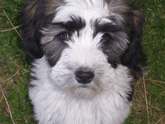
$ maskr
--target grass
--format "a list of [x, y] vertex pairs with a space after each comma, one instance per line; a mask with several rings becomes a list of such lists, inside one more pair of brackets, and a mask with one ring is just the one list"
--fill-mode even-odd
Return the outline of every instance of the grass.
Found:
[[[1, 4], [0, 5], [0, 124], [25, 124], [23, 123], [31, 124], [35, 124], [33, 117], [32, 106], [28, 97], [28, 89], [29, 75], [29, 71], [31, 67], [30, 63], [26, 57], [21, 45], [21, 41], [22, 27], [21, 17], [20, 13], [23, 7], [27, 3], [23, 0], [0, 0]], [[138, 81], [134, 83], [135, 94], [134, 94], [132, 111], [125, 124], [165, 124], [165, 32], [165, 7], [164, 9], [165, 1], [163, 0], [138, 0], [142, 6], [145, 16], [146, 21], [144, 25], [143, 32], [143, 41], [142, 43], [143, 49], [146, 54], [148, 58], [148, 64], [146, 68], [149, 70], [148, 74], [143, 77]], [[137, 0], [128, 0], [130, 2], [137, 1]]]

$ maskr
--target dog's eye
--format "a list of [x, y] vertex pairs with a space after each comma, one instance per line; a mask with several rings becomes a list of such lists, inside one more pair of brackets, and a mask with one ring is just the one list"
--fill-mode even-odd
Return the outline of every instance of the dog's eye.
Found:
[[66, 31], [65, 33], [60, 34], [60, 38], [65, 41], [69, 40], [69, 35]]
[[106, 34], [104, 34], [101, 39], [101, 42], [105, 42], [109, 40], [111, 38], [110, 35]]

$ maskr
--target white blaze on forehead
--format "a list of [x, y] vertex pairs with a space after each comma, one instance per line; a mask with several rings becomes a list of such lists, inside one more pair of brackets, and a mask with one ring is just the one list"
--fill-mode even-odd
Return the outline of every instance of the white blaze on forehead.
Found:
[[105, 17], [109, 15], [108, 6], [103, 0], [65, 0], [66, 4], [64, 6], [60, 6], [56, 11], [57, 11], [56, 16], [53, 21], [54, 22], [66, 22], [71, 20], [70, 16], [75, 16], [82, 17], [86, 22], [90, 22], [92, 18], [92, 20], [94, 20]]
[[98, 33], [98, 34], [97, 36], [93, 38], [93, 34], [94, 32], [91, 28], [87, 26], [84, 30], [81, 31], [81, 35], [78, 37], [76, 34], [73, 36], [74, 42], [68, 42], [69, 46], [72, 48], [73, 46], [77, 47], [80, 46], [82, 48], [97, 48], [99, 44], [101, 36], [102, 36], [102, 33]]

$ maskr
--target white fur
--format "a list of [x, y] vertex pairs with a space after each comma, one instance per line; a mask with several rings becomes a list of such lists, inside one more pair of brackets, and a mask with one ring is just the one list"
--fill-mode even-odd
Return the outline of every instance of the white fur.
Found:
[[54, 18], [53, 22], [66, 22], [70, 20], [70, 16], [75, 15], [73, 16], [78, 16], [82, 17], [86, 19], [86, 22], [90, 21], [90, 19], [93, 19], [94, 20], [104, 16], [104, 17], [108, 16], [109, 13], [108, 6], [106, 3], [105, 5], [103, 0], [65, 0], [66, 4], [65, 6], [62, 6], [58, 8], [57, 8], [56, 12], [57, 11], [56, 17]]
[[[66, 75], [66, 78], [67, 79], [67, 75], [72, 75], [70, 78], [72, 79], [73, 74], [66, 69], [63, 70], [61, 65], [52, 69], [51, 70], [44, 57], [41, 59], [37, 60], [34, 64], [34, 69], [33, 67], [32, 71], [36, 72], [31, 74], [39, 79], [37, 80], [31, 80], [31, 84], [35, 85], [35, 87], [29, 89], [29, 95], [32, 100], [33, 105], [34, 103], [35, 119], [40, 120], [38, 124], [121, 124], [128, 115], [131, 107], [131, 103], [127, 101], [125, 92], [131, 90], [128, 84], [132, 79], [131, 77], [128, 77], [128, 70], [126, 67], [119, 65], [118, 69], [114, 69], [109, 66], [109, 67], [99, 70], [104, 71], [104, 77], [102, 80], [105, 82], [102, 82], [103, 87], [102, 91], [94, 97], [88, 98], [84, 98], [73, 96], [65, 91], [61, 89], [61, 85], [63, 85], [63, 81], [66, 81], [65, 83], [74, 83], [67, 80], [65, 80], [65, 77], [62, 75]], [[52, 72], [56, 75], [63, 76], [59, 79], [53, 79], [49, 76]], [[122, 97], [119, 95], [121, 93]], [[55, 71], [58, 70], [60, 71]]]
[[[31, 83], [34, 87], [29, 89], [29, 95], [31, 100], [34, 107], [35, 116], [36, 120], [39, 120], [39, 124], [119, 124], [123, 123], [125, 119], [128, 115], [130, 111], [131, 106], [131, 102], [127, 101], [127, 93], [131, 91], [130, 83], [133, 79], [129, 74], [129, 69], [126, 67], [119, 64], [116, 69], [112, 68], [110, 64], [107, 61], [107, 57], [100, 48], [100, 39], [103, 34], [100, 33], [93, 39], [92, 35], [94, 31], [90, 25], [91, 20], [99, 19], [103, 21], [101, 23], [108, 21], [105, 17], [108, 16], [108, 5], [104, 4], [102, 0], [66, 0], [67, 5], [57, 8], [57, 14], [53, 21], [54, 22], [66, 21], [70, 20], [70, 15], [79, 16], [84, 18], [86, 22], [86, 27], [80, 31], [81, 35], [78, 38], [76, 31], [72, 37], [72, 41], [66, 41], [69, 47], [64, 49], [60, 58], [54, 67], [50, 67], [47, 61], [45, 56], [37, 60], [33, 63], [34, 67], [31, 75], [37, 78], [37, 80], [32, 80]], [[82, 84], [78, 83], [75, 78], [75, 71], [81, 67], [85, 67], [89, 68], [94, 71], [95, 75], [93, 81], [84, 88]], [[125, 37], [124, 46], [127, 47], [126, 44], [128, 42]], [[45, 43], [44, 42], [43, 38], [41, 43]]]

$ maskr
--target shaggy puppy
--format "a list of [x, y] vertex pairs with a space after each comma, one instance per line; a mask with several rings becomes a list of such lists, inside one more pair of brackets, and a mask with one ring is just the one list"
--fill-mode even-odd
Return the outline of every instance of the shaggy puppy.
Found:
[[132, 96], [133, 94], [132, 83], [138, 75], [142, 73], [142, 70], [139, 65], [141, 61], [141, 40], [142, 32], [143, 16], [137, 5], [127, 3], [122, 0], [33, 0], [29, 0], [27, 6], [23, 12], [23, 17], [24, 23], [23, 28], [23, 43], [27, 56], [32, 59], [34, 67], [32, 68], [31, 76], [32, 76], [29, 89], [29, 96], [34, 106], [35, 119], [37, 120], [39, 124], [122, 124], [129, 114], [130, 112]]

